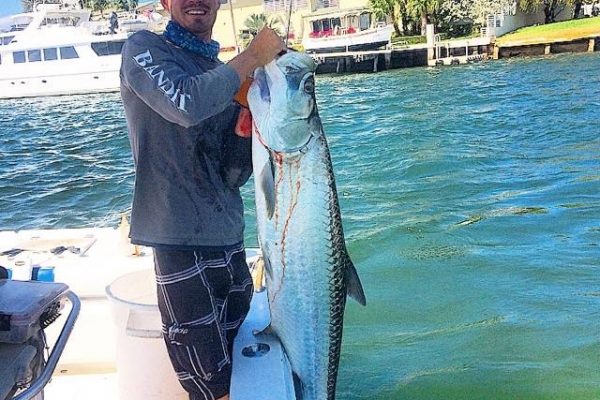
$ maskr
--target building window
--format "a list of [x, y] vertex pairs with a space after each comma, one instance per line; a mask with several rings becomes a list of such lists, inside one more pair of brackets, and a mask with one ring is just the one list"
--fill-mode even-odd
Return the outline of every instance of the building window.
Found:
[[78, 58], [78, 54], [73, 46], [67, 46], [63, 47], [60, 47], [60, 55], [61, 59], [71, 59]]
[[91, 46], [95, 53], [99, 56], [104, 56], [111, 55], [120, 54], [124, 43], [124, 41], [111, 41], [109, 42], [100, 42], [92, 43]]
[[44, 60], [47, 61], [56, 60], [58, 59], [58, 55], [57, 50], [56, 48], [45, 48], [47, 49], [43, 49]]
[[25, 63], [26, 61], [25, 51], [18, 51], [17, 52], [13, 52], [13, 60], [15, 64], [18, 63]]
[[266, 13], [285, 12], [289, 12], [291, 6], [293, 12], [294, 11], [304, 8], [308, 8], [308, 0], [263, 0], [263, 5]]
[[38, 62], [42, 61], [41, 50], [37, 49], [35, 50], [31, 50], [27, 51], [27, 55], [29, 63], [30, 62]]
[[339, 1], [337, 0], [317, 0], [316, 4], [316, 8], [318, 9], [327, 8], [338, 7], [339, 5]]

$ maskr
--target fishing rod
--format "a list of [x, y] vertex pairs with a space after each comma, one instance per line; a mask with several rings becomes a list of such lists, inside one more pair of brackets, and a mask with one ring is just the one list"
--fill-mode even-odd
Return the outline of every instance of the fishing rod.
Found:
[[291, 20], [293, 1], [295, 0], [289, 0], [289, 8], [288, 13], [287, 26], [285, 40], [285, 45], [286, 49], [288, 47], [289, 35], [290, 28], [291, 24]]

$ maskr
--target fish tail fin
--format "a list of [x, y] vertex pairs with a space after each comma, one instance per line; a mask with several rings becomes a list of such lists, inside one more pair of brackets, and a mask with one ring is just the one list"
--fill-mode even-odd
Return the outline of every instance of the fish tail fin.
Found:
[[353, 264], [351, 260], [348, 260], [345, 270], [345, 276], [347, 292], [347, 295], [357, 301], [360, 305], [366, 306], [366, 299], [364, 291], [356, 269]]

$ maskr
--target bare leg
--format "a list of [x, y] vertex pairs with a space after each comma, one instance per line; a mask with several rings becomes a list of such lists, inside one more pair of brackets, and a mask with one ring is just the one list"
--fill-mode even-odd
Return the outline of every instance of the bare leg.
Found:
[[216, 400], [229, 400], [229, 395], [226, 395], [222, 397]]

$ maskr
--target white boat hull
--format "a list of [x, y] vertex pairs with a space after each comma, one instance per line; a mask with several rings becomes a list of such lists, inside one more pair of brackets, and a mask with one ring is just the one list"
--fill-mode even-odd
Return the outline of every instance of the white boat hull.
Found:
[[119, 78], [119, 70], [121, 62], [120, 55], [100, 57], [96, 65], [91, 65], [89, 60], [69, 60], [63, 61], [54, 66], [46, 64], [41, 72], [37, 65], [25, 64], [17, 64], [4, 68], [0, 77], [0, 99], [31, 97], [57, 95], [64, 95], [90, 93], [118, 91], [120, 83]]
[[304, 38], [302, 43], [305, 51], [309, 53], [335, 52], [342, 51], [353, 51], [372, 50], [386, 45], [390, 43], [393, 27], [389, 25], [387, 26], [374, 28], [350, 34], [333, 35], [319, 38]]

